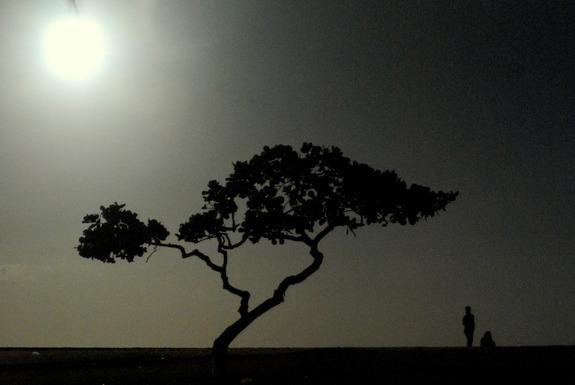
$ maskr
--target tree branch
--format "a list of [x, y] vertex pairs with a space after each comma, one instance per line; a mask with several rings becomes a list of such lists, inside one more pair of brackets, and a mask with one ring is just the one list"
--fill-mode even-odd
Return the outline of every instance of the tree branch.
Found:
[[313, 240], [313, 243], [316, 245], [328, 234], [337, 226], [329, 224], [331, 225], [329, 225], [319, 232]]
[[282, 234], [282, 236], [284, 239], [296, 242], [300, 242], [307, 243], [309, 240], [310, 239], [304, 236], [296, 236], [288, 234]]
[[222, 267], [216, 264], [211, 260], [209, 256], [203, 253], [197, 249], [187, 252], [183, 246], [176, 244], [165, 243], [159, 242], [153, 242], [152, 245], [157, 246], [176, 249], [180, 251], [183, 259], [185, 259], [194, 256], [198, 257], [201, 260], [206, 263], [207, 266], [214, 271], [221, 273]]
[[274, 292], [273, 296], [263, 302], [251, 311], [249, 313], [250, 317], [256, 318], [284, 301], [285, 294], [289, 288], [289, 287], [300, 283], [304, 281], [319, 269], [323, 261], [323, 254], [318, 250], [317, 245], [310, 246], [310, 253], [313, 258], [312, 263], [299, 273], [285, 278], [283, 279]]
[[228, 258], [227, 249], [224, 244], [222, 238], [218, 238], [219, 245], [218, 250], [223, 257], [223, 262], [222, 267], [220, 271], [220, 275], [223, 283], [223, 288], [231, 293], [240, 297], [240, 306], [238, 311], [243, 318], [248, 312], [249, 310], [249, 300], [251, 294], [247, 291], [239, 289], [230, 284], [228, 275], [227, 274]]
[[228, 241], [228, 245], [221, 245], [223, 249], [227, 250], [231, 250], [241, 246], [242, 245], [248, 240], [248, 236], [245, 232], [244, 234], [243, 232], [242, 237], [238, 242], [234, 243], [232, 243], [228, 235], [226, 233], [226, 237]]
[[157, 251], [158, 247], [158, 246], [155, 245], [153, 250], [148, 256], [146, 259], [146, 263], [148, 263], [153, 254]]
[[221, 272], [222, 268], [222, 267], [212, 262], [210, 258], [208, 256], [197, 249], [195, 249], [190, 252], [186, 254], [185, 258], [192, 256], [196, 256], [197, 257], [206, 263], [206, 265], [212, 269], [212, 270], [217, 272]]
[[284, 301], [285, 294], [289, 287], [302, 282], [318, 270], [322, 263], [323, 259], [323, 254], [317, 248], [317, 244], [310, 245], [310, 253], [313, 258], [312, 263], [299, 273], [285, 278], [278, 286], [273, 295], [248, 312], [227, 328], [224, 331], [214, 342], [214, 349], [222, 347], [227, 347], [232, 340], [255, 320], [262, 315]]
[[277, 287], [272, 298], [275, 297], [281, 298], [281, 301], [283, 301], [285, 294], [290, 286], [298, 284], [302, 282], [318, 270], [321, 265], [323, 261], [323, 255], [317, 248], [317, 244], [310, 247], [310, 253], [313, 258], [312, 263], [299, 273], [291, 276], [286, 277]]
[[249, 309], [249, 301], [251, 294], [247, 291], [239, 289], [230, 284], [227, 272], [228, 259], [227, 252], [222, 237], [218, 237], [218, 251], [223, 257], [223, 261], [222, 266], [217, 265], [211, 260], [209, 256], [203, 253], [197, 249], [187, 252], [183, 246], [176, 244], [165, 243], [157, 242], [151, 243], [153, 246], [171, 248], [179, 250], [183, 259], [195, 256], [207, 264], [207, 266], [214, 271], [220, 274], [223, 284], [223, 288], [227, 291], [241, 298], [241, 302], [239, 312], [242, 317], [248, 313]]

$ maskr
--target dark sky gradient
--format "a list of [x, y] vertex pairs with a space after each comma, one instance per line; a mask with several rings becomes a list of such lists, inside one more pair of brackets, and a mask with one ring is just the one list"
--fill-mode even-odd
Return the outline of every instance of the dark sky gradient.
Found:
[[[81, 259], [73, 249], [82, 230], [81, 217], [110, 202], [125, 202], [143, 218], [156, 217], [173, 230], [201, 207], [201, 193], [210, 179], [226, 177], [234, 160], [248, 159], [265, 145], [313, 143], [338, 146], [350, 157], [382, 169], [394, 169], [409, 182], [461, 193], [457, 201], [438, 217], [413, 227], [367, 228], [354, 238], [338, 230], [324, 242], [325, 264], [317, 274], [288, 293], [287, 302], [258, 321], [237, 340], [236, 346], [455, 346], [465, 344], [461, 323], [465, 304], [474, 307], [479, 335], [490, 329], [498, 345], [575, 344], [575, 204], [575, 80], [575, 4], [569, 1], [184, 1], [79, 1], [80, 12], [100, 19], [111, 40], [106, 68], [86, 84], [68, 84], [45, 73], [39, 47], [44, 24], [67, 11], [65, 1], [1, 1], [0, 7], [0, 346], [207, 346], [237, 315], [236, 298], [222, 291], [218, 277], [198, 261], [181, 261], [175, 252], [157, 252], [148, 263], [106, 265]], [[308, 262], [302, 248], [259, 245], [239, 250], [232, 266], [232, 280], [263, 299], [284, 275], [298, 271]]]

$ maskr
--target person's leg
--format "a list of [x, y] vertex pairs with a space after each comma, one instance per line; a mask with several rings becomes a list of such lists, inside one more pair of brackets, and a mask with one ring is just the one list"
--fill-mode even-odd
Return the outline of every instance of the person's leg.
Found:
[[467, 332], [465, 332], [466, 339], [467, 341], [467, 345], [466, 343], [467, 348], [471, 348], [473, 343], [473, 333]]

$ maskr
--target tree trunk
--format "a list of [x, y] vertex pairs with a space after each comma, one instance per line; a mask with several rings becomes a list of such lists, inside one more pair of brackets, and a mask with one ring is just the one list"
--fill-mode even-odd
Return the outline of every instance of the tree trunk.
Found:
[[226, 376], [227, 351], [232, 341], [255, 320], [268, 311], [283, 302], [285, 294], [289, 287], [302, 282], [319, 269], [323, 260], [323, 255], [317, 248], [317, 244], [311, 244], [310, 254], [313, 256], [313, 262], [301, 272], [295, 275], [286, 277], [279, 285], [272, 296], [248, 312], [224, 330], [224, 331], [214, 342], [212, 348], [212, 376], [216, 379], [217, 383], [224, 383]]
[[219, 383], [224, 381], [226, 376], [227, 370], [227, 357], [227, 351], [229, 346], [229, 342], [227, 345], [222, 343], [218, 344], [216, 339], [213, 345], [211, 354], [212, 356], [212, 377]]
[[[214, 341], [211, 354], [212, 356], [212, 375], [219, 383], [225, 380], [227, 373], [227, 355], [228, 349], [232, 341], [256, 319], [267, 310], [280, 303], [278, 302], [265, 307], [267, 309], [259, 309], [261, 305], [259, 306], [251, 312], [242, 317], [226, 328], [222, 334]], [[272, 299], [264, 302], [265, 303]]]

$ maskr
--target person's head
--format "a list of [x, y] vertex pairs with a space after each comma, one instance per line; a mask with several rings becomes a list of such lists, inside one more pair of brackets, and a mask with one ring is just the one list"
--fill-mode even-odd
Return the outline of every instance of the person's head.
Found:
[[471, 312], [471, 308], [470, 306], [466, 306], [465, 309], [466, 314], [470, 314]]

